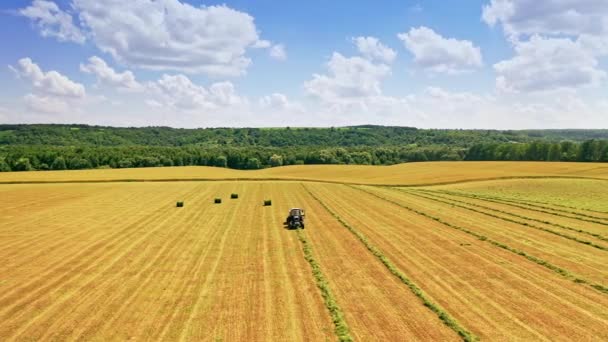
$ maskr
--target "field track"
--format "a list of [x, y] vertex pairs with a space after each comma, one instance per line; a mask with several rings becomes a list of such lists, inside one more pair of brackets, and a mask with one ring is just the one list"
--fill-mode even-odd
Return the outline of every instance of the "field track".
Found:
[[[573, 199], [563, 205], [540, 193], [544, 185], [552, 191], [571, 180], [526, 177], [604, 177], [604, 168], [588, 164], [547, 165], [540, 171], [525, 163], [508, 167], [519, 180], [470, 181], [481, 178], [505, 178], [504, 172], [496, 172], [497, 163], [477, 163], [478, 173], [460, 170], [458, 174], [420, 176], [427, 166], [395, 166], [388, 177], [384, 168], [356, 177], [365, 167], [345, 168], [344, 174], [333, 174], [335, 167], [290, 168], [264, 170], [256, 181], [221, 180], [240, 175], [240, 171], [206, 168], [184, 168], [176, 179], [203, 170], [212, 169], [214, 180], [160, 182], [163, 169], [137, 170], [147, 182], [118, 182], [119, 178], [110, 169], [107, 183], [89, 177], [99, 171], [83, 171], [78, 184], [57, 184], [67, 175], [49, 177], [48, 184], [0, 184], [0, 340], [110, 340], [297, 341], [528, 340], [607, 340], [608, 336], [608, 215], [601, 205], [573, 193]], [[302, 207], [307, 210], [306, 230], [288, 230], [282, 225], [289, 208]], [[392, 187], [379, 184], [423, 185], [434, 179], [438, 183], [457, 182], [461, 185], [421, 187]], [[606, 180], [575, 180], [576, 184], [602, 189]], [[40, 176], [21, 172], [25, 183]], [[273, 206], [261, 206], [264, 199], [272, 199]], [[214, 197], [222, 197], [223, 204], [213, 204]], [[185, 201], [184, 208], [175, 208], [176, 201]], [[538, 189], [527, 197], [526, 187]], [[230, 193], [239, 193], [239, 199], [230, 200]], [[307, 177], [320, 182], [298, 181]]]

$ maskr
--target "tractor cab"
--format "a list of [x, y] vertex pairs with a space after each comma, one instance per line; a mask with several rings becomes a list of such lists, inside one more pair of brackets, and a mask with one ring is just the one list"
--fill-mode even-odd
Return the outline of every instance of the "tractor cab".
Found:
[[286, 223], [290, 229], [304, 228], [305, 227], [304, 222], [305, 213], [303, 209], [297, 208], [294, 208], [290, 209], [289, 214], [286, 220]]

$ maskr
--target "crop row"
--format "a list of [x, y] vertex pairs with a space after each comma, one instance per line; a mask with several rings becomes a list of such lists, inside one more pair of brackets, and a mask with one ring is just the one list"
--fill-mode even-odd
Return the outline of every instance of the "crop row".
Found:
[[495, 246], [521, 256], [558, 274], [576, 283], [587, 285], [605, 294], [608, 294], [608, 287], [584, 279], [570, 272], [569, 271], [523, 251], [509, 246], [466, 228], [448, 222], [440, 218], [410, 207], [399, 202], [379, 195], [373, 192], [357, 187], [350, 186], [353, 188], [369, 194], [375, 197], [398, 206], [412, 212], [437, 222], [447, 227], [461, 231], [478, 239], [489, 243]]
[[[548, 206], [552, 206], [564, 208], [584, 211], [597, 213], [602, 214], [607, 214], [608, 216], [608, 211], [604, 211], [595, 209], [585, 208], [574, 206], [562, 204], [554, 203], [550, 203], [537, 200], [528, 199], [522, 200], [524, 199], [520, 199], [516, 201], [516, 202], [524, 204], [534, 203], [535, 204], [540, 204]], [[505, 198], [499, 197], [494, 197], [497, 199], [506, 200]], [[550, 207], [545, 207], [549, 209], [555, 209]]]
[[[563, 229], [591, 236], [603, 241], [608, 241], [608, 238], [603, 236], [603, 235], [591, 232], [581, 229], [563, 225], [558, 223], [537, 219], [514, 213], [469, 202], [457, 200], [452, 198], [439, 196], [439, 194], [445, 195], [445, 194], [457, 196], [456, 194], [450, 193], [437, 192], [425, 190], [416, 190], [416, 192], [421, 192], [439, 199], [449, 200], [454, 202], [459, 203], [500, 213], [523, 219], [527, 220], [541, 223], [549, 225], [554, 227]], [[479, 198], [473, 198], [478, 199], [485, 201], [501, 204], [503, 203]], [[463, 195], [459, 197], [471, 198], [470, 197]], [[532, 226], [528, 224], [528, 227], [536, 228], [536, 226]]]
[[[608, 220], [608, 218], [603, 218], [575, 212], [545, 207], [542, 206], [524, 203], [518, 201], [488, 196], [481, 196], [473, 194], [467, 194], [449, 191], [440, 191], [420, 190], [425, 192], [442, 193], [462, 197], [477, 199], [500, 204], [507, 205], [518, 208], [552, 215], [562, 217], [608, 226], [608, 223], [598, 220]], [[554, 212], [551, 211], [564, 212], [584, 217], [572, 216]], [[540, 209], [532, 209], [534, 208], [542, 208]], [[553, 210], [549, 211], [543, 209]], [[582, 218], [587, 217], [589, 218]]]
[[424, 291], [419, 287], [393, 264], [381, 251], [368, 240], [366, 236], [349, 224], [334, 211], [327, 206], [323, 201], [303, 185], [305, 189], [310, 195], [314, 199], [342, 225], [352, 233], [386, 268], [404, 284], [409, 288], [411, 292], [419, 298], [427, 308], [434, 312], [443, 323], [462, 337], [464, 341], [477, 341], [478, 337], [464, 327], [454, 318], [440, 306], [432, 301]]
[[[450, 205], [456, 207], [462, 208], [471, 211], [508, 222], [514, 223], [525, 227], [540, 230], [552, 234], [586, 245], [605, 251], [608, 251], [608, 247], [596, 244], [590, 241], [580, 239], [576, 237], [565, 234], [549, 229], [538, 226], [525, 222], [515, 220], [490, 213], [462, 205], [456, 204], [459, 202], [450, 202], [433, 197], [430, 197], [423, 195], [418, 191], [407, 191], [400, 189], [398, 190], [409, 194], [415, 196], [427, 199], [433, 201]], [[497, 212], [506, 213], [491, 208], [482, 207]]]
[[317, 286], [320, 290], [322, 296], [326, 307], [329, 311], [335, 328], [335, 332], [338, 337], [338, 340], [343, 342], [354, 341], [349, 331], [349, 328], [344, 318], [343, 311], [337, 303], [335, 298], [323, 273], [319, 264], [315, 259], [313, 255], [312, 248], [309, 242], [306, 238], [302, 230], [297, 230], [297, 236], [301, 244], [306, 261], [310, 264], [315, 281]]

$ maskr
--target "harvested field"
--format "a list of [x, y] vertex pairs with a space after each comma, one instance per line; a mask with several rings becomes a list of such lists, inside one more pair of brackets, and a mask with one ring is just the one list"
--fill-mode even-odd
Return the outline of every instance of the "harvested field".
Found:
[[[0, 339], [5, 340], [80, 340], [327, 341], [570, 340], [607, 340], [608, 332], [608, 210], [594, 200], [578, 193], [595, 186], [602, 190], [605, 180], [555, 179], [501, 179], [508, 176], [559, 176], [608, 178], [608, 169], [591, 164], [523, 163], [467, 163], [450, 174], [439, 162], [386, 167], [308, 166], [252, 171], [239, 171], [211, 168], [183, 168], [49, 172], [48, 184], [0, 184]], [[306, 208], [306, 229], [290, 230], [282, 225], [290, 207]], [[44, 173], [0, 173], [0, 182], [41, 180]], [[373, 184], [426, 184], [458, 181], [462, 184], [421, 187], [377, 186]], [[567, 203], [552, 198], [560, 186]], [[124, 177], [157, 182], [116, 182]], [[257, 178], [261, 180], [221, 180], [225, 178]], [[50, 184], [64, 179], [83, 182]], [[495, 178], [491, 181], [468, 182], [480, 178]], [[162, 182], [162, 178], [191, 180]], [[534, 184], [533, 191], [526, 191], [526, 184]], [[216, 181], [192, 181], [202, 177]], [[86, 181], [113, 180], [99, 183]]]
[[475, 182], [465, 184], [459, 184], [437, 187], [433, 189], [462, 192], [484, 196], [496, 197], [521, 202], [552, 207], [558, 209], [568, 209], [603, 217], [608, 219], [608, 183], [603, 181], [578, 179], [514, 179], [510, 180]]
[[0, 173], [0, 183], [23, 182], [40, 182], [133, 181], [141, 180], [152, 181], [200, 180], [297, 180], [378, 185], [423, 185], [467, 182], [488, 179], [503, 179], [529, 177], [537, 178], [558, 177], [571, 179], [586, 178], [608, 180], [608, 165], [600, 163], [526, 162], [426, 162], [422, 163], [409, 163], [390, 166], [334, 165], [310, 165], [288, 166], [259, 170], [236, 170], [212, 167], [173, 167], [134, 169], [87, 170], [28, 172], [24, 173], [14, 172]]

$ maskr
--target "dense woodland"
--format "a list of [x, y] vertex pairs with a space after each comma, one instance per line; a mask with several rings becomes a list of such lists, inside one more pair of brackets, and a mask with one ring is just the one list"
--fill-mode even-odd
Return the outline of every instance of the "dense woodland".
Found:
[[332, 128], [242, 128], [179, 129], [164, 127], [122, 128], [76, 125], [0, 125], [0, 171], [53, 170], [100, 168], [117, 168], [198, 165], [226, 167], [240, 169], [256, 169], [285, 165], [308, 164], [352, 164], [389, 165], [403, 162], [449, 160], [507, 160], [608, 162], [608, 130], [532, 130], [520, 131], [420, 129], [405, 127], [364, 126]]

